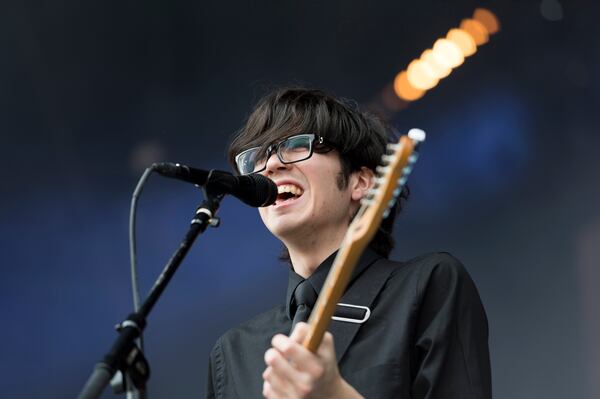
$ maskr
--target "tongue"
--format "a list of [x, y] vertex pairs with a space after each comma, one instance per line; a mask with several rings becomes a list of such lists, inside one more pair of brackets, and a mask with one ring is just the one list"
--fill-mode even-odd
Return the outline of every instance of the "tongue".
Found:
[[276, 203], [280, 203], [292, 200], [299, 198], [299, 194], [298, 196], [290, 192], [283, 192], [285, 193], [281, 193], [278, 195]]
[[288, 200], [292, 198], [295, 198], [295, 195], [291, 193], [287, 192], [286, 192], [278, 195], [277, 200], [280, 201], [284, 201]]

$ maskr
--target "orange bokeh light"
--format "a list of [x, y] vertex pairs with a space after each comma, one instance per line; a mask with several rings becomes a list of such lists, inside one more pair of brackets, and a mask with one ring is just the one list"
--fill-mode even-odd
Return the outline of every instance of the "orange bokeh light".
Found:
[[464, 57], [467, 57], [475, 53], [477, 49], [476, 43], [470, 34], [465, 31], [461, 29], [451, 29], [447, 34], [446, 38], [456, 44], [460, 49]]
[[439, 54], [435, 53], [430, 49], [426, 49], [422, 54], [420, 58], [423, 62], [427, 63], [434, 72], [436, 77], [441, 79], [449, 75], [451, 71], [451, 67], [447, 66], [443, 59], [439, 59]]
[[458, 66], [464, 62], [464, 57], [462, 52], [460, 48], [453, 42], [447, 39], [438, 39], [435, 43], [433, 47], [433, 51], [436, 55], [437, 59], [443, 60], [444, 63], [447, 67], [454, 68]]
[[406, 71], [401, 71], [396, 77], [394, 81], [394, 91], [398, 97], [404, 100], [408, 101], [412, 101], [416, 100], [420, 98], [425, 94], [425, 90], [421, 90], [412, 86], [408, 80]]
[[473, 38], [475, 42], [478, 46], [486, 43], [489, 39], [489, 35], [487, 30], [485, 26], [480, 22], [476, 20], [472, 19], [464, 19], [461, 23], [460, 28], [465, 31]]
[[[462, 64], [466, 58], [476, 53], [478, 46], [484, 44], [489, 40], [489, 36], [499, 31], [500, 27], [499, 21], [491, 11], [483, 8], [477, 8], [474, 12], [472, 19], [464, 19], [461, 23], [459, 28], [450, 29], [445, 38], [440, 38], [434, 43], [433, 48], [425, 50], [419, 59], [412, 60], [407, 69], [397, 74], [392, 85], [388, 85], [386, 91], [381, 95], [385, 105], [388, 109], [397, 109], [401, 103], [405, 105], [422, 97], [430, 89], [436, 86], [440, 80], [448, 76], [452, 70]], [[393, 103], [388, 100], [395, 99]]]
[[497, 33], [500, 29], [500, 25], [498, 20], [496, 16], [489, 10], [482, 8], [477, 8], [474, 13], [473, 19], [481, 23], [486, 29], [489, 34], [493, 34]]
[[407, 77], [410, 84], [415, 88], [423, 90], [427, 90], [433, 87], [438, 83], [439, 79], [436, 75], [432, 67], [428, 64], [424, 62], [419, 59], [412, 61], [409, 65], [407, 69]]

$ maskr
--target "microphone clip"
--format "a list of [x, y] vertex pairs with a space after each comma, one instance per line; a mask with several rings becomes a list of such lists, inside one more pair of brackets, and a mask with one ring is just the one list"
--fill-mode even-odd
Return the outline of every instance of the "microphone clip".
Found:
[[[194, 218], [192, 219], [191, 224], [198, 224], [203, 223], [203, 220], [198, 217], [202, 214], [206, 215], [208, 218], [207, 222], [210, 227], [216, 228], [220, 226], [220, 218], [213, 216], [212, 211], [206, 207], [202, 206], [205, 204], [202, 204], [197, 210]], [[209, 197], [204, 197], [207, 198]]]
[[204, 214], [208, 216], [208, 226], [215, 228], [220, 227], [220, 219], [214, 215], [218, 209], [220, 202], [224, 198], [224, 194], [211, 189], [210, 180], [212, 174], [214, 170], [210, 170], [207, 179], [207, 184], [201, 186], [197, 185], [203, 193], [205, 200], [198, 208], [195, 216], [191, 223], [202, 223], [202, 221], [198, 219], [199, 214]]

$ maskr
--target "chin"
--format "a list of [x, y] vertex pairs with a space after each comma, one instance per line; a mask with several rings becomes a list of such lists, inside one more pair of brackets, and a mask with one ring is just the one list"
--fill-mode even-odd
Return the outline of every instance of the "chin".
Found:
[[282, 221], [280, 220], [273, 223], [265, 223], [266, 226], [271, 233], [275, 236], [281, 240], [294, 236], [294, 235], [302, 225], [302, 223], [298, 223], [295, 221]]
[[283, 241], [297, 236], [302, 229], [308, 227], [308, 220], [301, 215], [296, 214], [278, 215], [264, 215], [261, 213], [262, 220], [265, 225], [272, 234]]

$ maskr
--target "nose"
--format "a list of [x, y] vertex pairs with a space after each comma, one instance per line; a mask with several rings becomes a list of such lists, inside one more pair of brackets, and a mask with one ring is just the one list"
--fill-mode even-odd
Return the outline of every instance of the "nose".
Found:
[[262, 172], [266, 175], [271, 175], [277, 171], [280, 170], [285, 170], [289, 168], [289, 164], [285, 164], [281, 162], [279, 158], [275, 152], [273, 152], [268, 158], [265, 166], [266, 166], [265, 170]]

